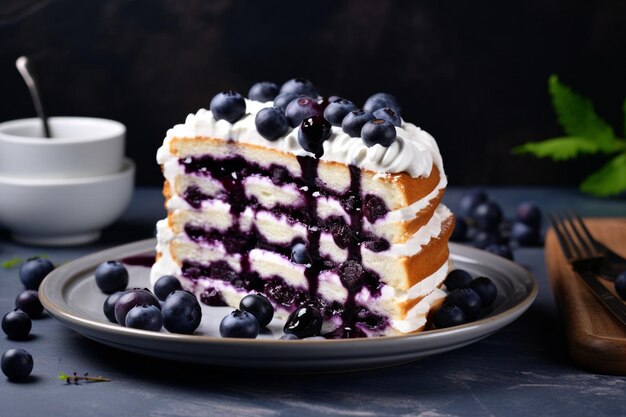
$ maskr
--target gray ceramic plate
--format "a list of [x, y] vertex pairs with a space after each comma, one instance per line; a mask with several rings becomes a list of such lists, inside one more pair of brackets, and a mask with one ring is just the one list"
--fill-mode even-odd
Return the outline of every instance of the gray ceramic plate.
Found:
[[[537, 288], [533, 276], [524, 268], [503, 258], [473, 248], [451, 244], [452, 259], [456, 267], [465, 269], [474, 275], [483, 275], [493, 278], [499, 292], [491, 313], [481, 320], [447, 329], [428, 331], [413, 335], [362, 339], [332, 340], [317, 339], [298, 341], [277, 340], [282, 334], [282, 323], [275, 319], [268, 327], [268, 332], [255, 339], [229, 339], [218, 337], [218, 323], [232, 308], [203, 306], [203, 319], [196, 335], [179, 335], [166, 332], [151, 332], [127, 328], [109, 323], [102, 312], [102, 306], [106, 296], [97, 288], [93, 274], [97, 266], [103, 261], [153, 253], [156, 242], [153, 238], [99, 252], [73, 261], [58, 268], [45, 279], [39, 290], [40, 298], [47, 311], [70, 328], [95, 341], [124, 350], [161, 358], [212, 365], [289, 371], [354, 370], [404, 363], [471, 344], [491, 334], [515, 320], [530, 306], [536, 296]], [[149, 267], [129, 266], [130, 287], [149, 287]]]

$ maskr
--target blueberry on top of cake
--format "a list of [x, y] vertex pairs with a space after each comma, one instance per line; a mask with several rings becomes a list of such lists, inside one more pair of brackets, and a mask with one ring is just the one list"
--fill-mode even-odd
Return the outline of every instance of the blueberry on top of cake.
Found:
[[449, 268], [448, 240], [454, 225], [454, 217], [441, 201], [447, 182], [436, 141], [425, 131], [402, 119], [397, 99], [388, 94], [373, 94], [360, 109], [352, 101], [334, 96], [322, 98], [309, 80], [293, 79], [280, 86], [266, 82], [249, 89], [256, 101], [230, 90], [218, 94], [210, 101], [210, 110], [202, 109], [168, 131], [156, 157], [165, 177], [164, 192], [168, 217], [158, 223], [157, 259], [151, 274], [153, 282], [163, 275], [174, 275], [205, 304], [238, 306], [241, 299], [252, 292], [265, 295], [275, 307], [276, 315], [284, 318], [303, 305], [318, 310], [323, 318], [321, 334], [328, 338], [380, 336], [418, 332], [425, 327], [429, 312], [441, 303], [446, 294], [440, 288]]

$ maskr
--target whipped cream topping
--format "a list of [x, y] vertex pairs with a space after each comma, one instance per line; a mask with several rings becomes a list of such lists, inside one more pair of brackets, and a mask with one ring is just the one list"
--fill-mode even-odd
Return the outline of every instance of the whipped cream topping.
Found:
[[[378, 144], [368, 148], [363, 142], [361, 138], [348, 136], [340, 127], [333, 126], [330, 138], [323, 143], [324, 153], [319, 159], [354, 165], [360, 168], [383, 174], [399, 173], [404, 172], [415, 178], [429, 176], [433, 165], [437, 166], [441, 176], [445, 178], [442, 159], [436, 142], [430, 134], [411, 123], [403, 122], [401, 127], [396, 127], [396, 139], [389, 148]], [[169, 142], [175, 137], [212, 137], [229, 139], [272, 148], [296, 155], [304, 155], [315, 157], [312, 153], [306, 152], [299, 144], [297, 138], [299, 127], [292, 129], [284, 136], [275, 141], [268, 141], [260, 135], [255, 126], [255, 115], [263, 108], [273, 106], [273, 102], [263, 103], [246, 99], [246, 114], [240, 119], [232, 124], [225, 120], [216, 120], [209, 110], [201, 109], [195, 114], [189, 114], [184, 124], [177, 125], [168, 131], [163, 145], [157, 153], [157, 163], [164, 164], [172, 159], [169, 150]]]

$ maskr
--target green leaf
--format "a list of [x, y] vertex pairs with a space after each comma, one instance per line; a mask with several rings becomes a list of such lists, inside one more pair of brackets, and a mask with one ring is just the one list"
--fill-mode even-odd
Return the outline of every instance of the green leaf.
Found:
[[615, 151], [615, 136], [612, 127], [609, 125], [596, 114], [592, 102], [588, 99], [578, 94], [567, 86], [561, 83], [556, 75], [552, 75], [549, 79], [548, 85], [552, 98], [553, 104], [559, 121], [566, 133], [570, 136], [587, 138], [596, 141], [599, 145], [599, 150], [603, 152], [610, 153]]
[[57, 377], [60, 380], [66, 380], [68, 379], [68, 375], [64, 372], [60, 372], [62, 373]]
[[594, 154], [601, 150], [598, 143], [590, 139], [579, 137], [558, 137], [539, 142], [530, 142], [513, 148], [513, 153], [518, 154], [525, 154], [529, 153], [541, 158], [548, 157], [557, 161], [571, 159], [581, 154]]
[[22, 262], [22, 259], [18, 257], [13, 257], [12, 259], [5, 261], [3, 261], [0, 265], [3, 267], [1, 268], [9, 269], [14, 267], [18, 265]]
[[618, 194], [626, 190], [626, 151], [612, 159], [599, 170], [592, 174], [584, 180], [580, 187], [581, 191], [597, 196], [605, 197]]

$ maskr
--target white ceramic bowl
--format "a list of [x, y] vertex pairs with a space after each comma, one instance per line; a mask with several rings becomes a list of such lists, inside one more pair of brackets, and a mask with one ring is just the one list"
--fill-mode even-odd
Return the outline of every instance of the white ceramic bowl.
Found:
[[50, 128], [53, 138], [43, 138], [43, 127], [39, 118], [32, 118], [9, 121], [0, 124], [0, 176], [27, 178], [43, 178], [47, 179], [88, 177], [109, 174], [120, 171], [124, 163], [125, 126], [118, 122], [104, 119], [84, 117], [53, 117], [49, 119]]
[[97, 239], [102, 229], [115, 221], [126, 209], [133, 192], [135, 165], [129, 158], [123, 161], [122, 169], [112, 174], [91, 177], [64, 179], [29, 179], [0, 176], [0, 224], [10, 230], [15, 240], [29, 244], [49, 246], [62, 246], [86, 243]]

